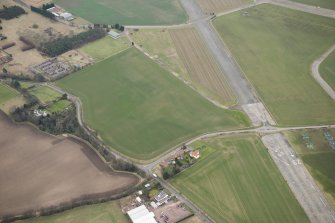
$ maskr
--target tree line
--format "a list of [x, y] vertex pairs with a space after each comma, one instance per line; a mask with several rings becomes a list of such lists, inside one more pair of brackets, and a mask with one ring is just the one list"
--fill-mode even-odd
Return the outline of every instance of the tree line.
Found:
[[54, 57], [73, 49], [77, 48], [87, 43], [94, 41], [103, 37], [106, 35], [106, 31], [102, 29], [93, 29], [71, 36], [61, 37], [57, 39], [41, 44], [39, 48], [40, 51], [47, 55], [51, 57]]
[[18, 6], [13, 6], [7, 7], [4, 5], [3, 4], [3, 9], [0, 10], [0, 18], [2, 19], [9, 20], [20, 16], [21, 15], [26, 13], [24, 9]]
[[43, 16], [48, 18], [53, 19], [55, 18], [55, 15], [50, 12], [45, 10], [45, 9], [32, 6], [31, 7], [31, 11], [35, 12]]

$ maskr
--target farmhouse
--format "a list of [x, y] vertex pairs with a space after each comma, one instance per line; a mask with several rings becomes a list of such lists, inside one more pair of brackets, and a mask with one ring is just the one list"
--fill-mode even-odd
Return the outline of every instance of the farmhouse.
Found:
[[161, 206], [162, 205], [168, 201], [169, 197], [167, 193], [163, 191], [161, 191], [155, 198], [156, 204], [157, 206]]
[[194, 158], [196, 159], [200, 158], [200, 151], [198, 150], [194, 150], [190, 152], [189, 155]]
[[128, 215], [133, 223], [157, 223], [157, 222], [154, 217], [154, 213], [149, 211], [144, 204], [140, 206], [127, 212]]
[[118, 39], [120, 37], [120, 33], [119, 33], [115, 31], [111, 30], [112, 31], [108, 32], [108, 35], [112, 37], [114, 39]]

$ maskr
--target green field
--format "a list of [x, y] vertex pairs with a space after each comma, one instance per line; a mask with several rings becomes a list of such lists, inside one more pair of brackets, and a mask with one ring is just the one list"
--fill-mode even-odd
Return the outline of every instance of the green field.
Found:
[[305, 13], [267, 4], [263, 4], [243, 11], [223, 16], [215, 20], [214, 24], [239, 64], [277, 122], [282, 125], [301, 125], [335, 123], [335, 103], [324, 91], [312, 77], [310, 69], [312, 62], [326, 51], [335, 41], [335, 20], [328, 18]]
[[5, 102], [18, 96], [19, 94], [18, 92], [8, 86], [1, 83], [0, 84], [0, 106], [5, 103]]
[[37, 86], [35, 87], [30, 89], [29, 91], [32, 95], [36, 96], [41, 103], [46, 104], [53, 101], [62, 96], [61, 94], [50, 88], [45, 86]]
[[218, 138], [199, 142], [207, 147], [205, 150], [210, 151], [204, 158], [185, 171], [170, 180], [173, 186], [193, 202], [213, 219], [217, 222], [223, 223], [227, 222], [231, 223], [248, 222], [276, 222], [280, 223], [285, 222], [310, 222], [292, 193], [261, 141], [255, 136], [249, 136], [240, 137]]
[[[326, 193], [332, 204], [335, 206], [335, 150], [331, 149], [330, 145], [326, 140], [321, 130], [311, 130], [307, 132], [314, 146], [313, 148], [308, 148], [303, 140], [302, 135], [302, 131], [291, 132], [287, 134], [289, 139], [293, 146], [293, 147], [301, 158], [314, 178], [318, 181], [321, 186]], [[330, 131], [333, 137], [335, 137], [335, 128]]]
[[291, 0], [293, 1], [305, 4], [308, 4], [314, 6], [318, 6], [324, 8], [332, 9], [335, 10], [335, 1], [333, 0]]
[[187, 18], [186, 14], [183, 9], [178, 0], [138, 0], [136, 1], [130, 0], [56, 0], [54, 2], [77, 16], [81, 17], [93, 23], [106, 24], [114, 24], [118, 23], [124, 25], [165, 25], [178, 24], [186, 22]]
[[98, 62], [107, 58], [126, 49], [130, 47], [131, 45], [127, 38], [126, 37], [122, 37], [117, 39], [116, 40], [109, 36], [91, 43], [87, 44], [80, 48], [80, 52], [81, 51], [87, 54], [93, 58], [96, 62]]
[[71, 102], [68, 100], [60, 100], [54, 103], [46, 109], [50, 112], [60, 112], [67, 108], [71, 105]]
[[129, 222], [126, 216], [122, 212], [118, 202], [116, 201], [106, 203], [90, 205], [82, 207], [77, 208], [57, 214], [51, 216], [34, 218], [29, 220], [18, 221], [24, 223], [94, 223], [104, 223], [108, 222], [115, 223], [127, 223]]
[[333, 51], [321, 64], [319, 68], [319, 71], [323, 79], [335, 90], [335, 51]]
[[169, 33], [169, 29], [142, 29], [133, 33], [131, 37], [135, 43], [139, 45], [147, 52], [161, 62], [170, 69], [176, 73], [184, 78], [188, 76], [186, 69], [182, 61], [179, 57], [176, 49]]
[[59, 86], [80, 97], [83, 103], [84, 117], [89, 126], [95, 129], [104, 140], [115, 149], [128, 156], [138, 159], [147, 160], [155, 157], [170, 148], [193, 136], [209, 131], [242, 127], [250, 124], [242, 113], [218, 108], [212, 104], [172, 75], [163, 69], [135, 48], [132, 48], [67, 77], [58, 82]]

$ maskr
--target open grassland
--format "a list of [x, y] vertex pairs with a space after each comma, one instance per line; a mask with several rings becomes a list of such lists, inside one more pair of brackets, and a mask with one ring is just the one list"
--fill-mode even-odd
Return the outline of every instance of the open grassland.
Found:
[[164, 70], [134, 47], [119, 54], [58, 81], [59, 86], [80, 97], [83, 103], [84, 115], [85, 120], [107, 143], [120, 152], [133, 158], [147, 160], [156, 157], [168, 149], [189, 138], [202, 133], [219, 129], [236, 128], [248, 125], [248, 121], [242, 113], [223, 109], [215, 106], [179, 80], [171, 74]]
[[72, 1], [64, 0], [56, 0], [55, 3], [63, 7], [75, 15], [83, 18], [93, 23], [106, 24], [113, 24], [118, 23], [124, 25], [165, 25], [178, 24], [186, 22], [187, 16], [178, 0], [135, 0], [137, 1], [129, 0], [70, 0]]
[[35, 87], [30, 89], [29, 91], [32, 95], [36, 96], [41, 103], [46, 104], [55, 100], [62, 96], [60, 93], [48, 87], [44, 86], [35, 86]]
[[22, 106], [25, 102], [25, 100], [23, 96], [19, 94], [19, 92], [4, 84], [0, 83], [0, 109], [6, 113], [9, 114], [14, 108]]
[[[327, 198], [331, 202], [334, 208], [335, 206], [335, 150], [331, 149], [331, 148], [328, 142], [325, 138], [323, 132], [320, 130], [311, 130], [307, 131], [299, 131], [291, 132], [287, 133], [289, 139], [294, 148], [297, 153], [302, 159], [304, 163], [307, 167], [311, 174], [317, 181], [325, 193]], [[301, 135], [307, 133], [313, 145], [313, 148], [308, 148], [306, 142]], [[335, 137], [335, 131], [333, 128], [330, 132], [333, 137]]]
[[252, 3], [254, 1], [250, 0], [198, 0], [198, 2], [202, 10], [206, 13], [212, 13], [210, 12], [219, 13], [224, 12], [241, 7], [241, 6]]
[[63, 203], [70, 202], [74, 199], [91, 196], [96, 197], [106, 196], [119, 193], [135, 185], [139, 180], [135, 175], [115, 172], [105, 165], [94, 151], [85, 144], [71, 138], [55, 137], [45, 134], [29, 125], [20, 125], [12, 123], [3, 113], [0, 113], [0, 183], [0, 218], [5, 215], [10, 214], [19, 214], [29, 210], [36, 210], [52, 206], [57, 206]]
[[335, 103], [318, 84], [311, 75], [310, 67], [311, 63], [330, 47], [335, 42], [335, 20], [267, 4], [263, 4], [246, 10], [223, 16], [215, 20], [214, 24], [248, 78], [254, 86], [274, 118], [281, 125], [298, 125], [335, 123]]
[[291, 1], [295, 1], [300, 3], [307, 4], [315, 6], [319, 6], [319, 7], [331, 9], [335, 10], [335, 1], [333, 0], [293, 0]]
[[319, 69], [320, 69], [319, 71], [323, 79], [335, 90], [335, 51], [333, 51], [323, 62], [320, 66]]
[[131, 31], [131, 37], [135, 43], [141, 47], [146, 52], [165, 67], [170, 70], [183, 77], [184, 79], [187, 75], [187, 72], [185, 67], [184, 67], [183, 63], [178, 55], [175, 47], [173, 42], [167, 29], [141, 29], [137, 31]]
[[18, 92], [8, 86], [4, 84], [0, 83], [0, 106], [2, 105], [9, 100], [10, 100], [18, 96], [19, 94]]
[[98, 62], [107, 58], [126, 49], [130, 47], [131, 45], [126, 37], [121, 37], [117, 39], [113, 39], [112, 37], [108, 36], [104, 38], [91, 43], [87, 44], [80, 48], [80, 52], [81, 51], [90, 56], [97, 62]]
[[109, 222], [114, 223], [129, 223], [127, 217], [122, 213], [121, 208], [118, 201], [106, 202], [108, 203], [90, 205], [73, 209], [73, 210], [66, 211], [62, 213], [53, 215], [51, 216], [34, 218], [29, 220], [18, 221], [24, 223], [94, 223], [105, 223]]
[[235, 98], [227, 81], [223, 72], [223, 71], [210, 53], [206, 46], [197, 32], [194, 28], [186, 28], [182, 29], [169, 30], [170, 34], [175, 45], [178, 53], [184, 64], [189, 74], [187, 80], [188, 80], [201, 92], [202, 92], [209, 97], [214, 99], [224, 105], [232, 105], [236, 103]]
[[196, 147], [202, 144], [207, 147], [202, 155], [204, 157], [191, 167], [170, 180], [173, 186], [175, 187], [211, 217], [214, 221], [222, 223], [227, 222], [231, 223], [238, 222], [276, 222], [280, 223], [285, 222], [309, 222], [307, 217], [287, 185], [264, 146], [255, 135], [221, 138], [201, 141], [196, 143]]
[[46, 109], [50, 112], [56, 112], [54, 113], [60, 112], [64, 110], [70, 106], [71, 104], [72, 103], [68, 100], [60, 100], [54, 103]]

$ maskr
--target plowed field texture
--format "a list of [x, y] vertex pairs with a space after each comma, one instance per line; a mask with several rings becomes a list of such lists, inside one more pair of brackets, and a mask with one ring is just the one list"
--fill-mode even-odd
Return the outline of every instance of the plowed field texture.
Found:
[[237, 128], [249, 125], [248, 121], [242, 113], [235, 111], [223, 109], [214, 105], [170, 73], [163, 69], [140, 51], [135, 48], [131, 48], [85, 69], [71, 75], [59, 81], [58, 85], [75, 95], [79, 96], [83, 103], [83, 110], [85, 122], [99, 134], [105, 142], [120, 152], [135, 159], [144, 160], [149, 160], [190, 138], [203, 133], [220, 129], [226, 129]]
[[76, 199], [80, 199], [89, 195], [93, 197], [98, 197], [111, 195], [119, 193], [137, 184], [139, 179], [134, 175], [126, 173], [116, 173], [103, 163], [97, 154], [85, 144], [71, 138], [55, 137], [44, 134], [32, 126], [15, 124], [10, 121], [8, 117], [0, 113], [0, 181], [0, 218], [6, 215], [12, 215], [21, 214], [27, 211], [36, 210], [53, 206], [58, 206]]
[[236, 9], [244, 5], [245, 5], [249, 4], [253, 2], [252, 0], [198, 0], [198, 2], [202, 10], [206, 13], [212, 13], [210, 12], [218, 13], [225, 12], [231, 10]]
[[179, 56], [182, 60], [188, 72], [188, 76], [187, 78], [194, 86], [198, 91], [202, 92], [209, 97], [216, 100], [224, 105], [232, 105], [236, 103], [234, 95], [226, 79], [223, 71], [218, 64], [213, 56], [209, 51], [205, 44], [198, 33], [194, 28], [187, 28], [181, 29], [169, 30], [172, 39], [174, 43], [177, 50]]
[[263, 4], [248, 9], [220, 17], [213, 22], [215, 26], [226, 44], [263, 101], [278, 124], [283, 125], [303, 125], [335, 123], [335, 103], [314, 79], [310, 71], [311, 63], [335, 43], [335, 19], [328, 18], [267, 4]]

